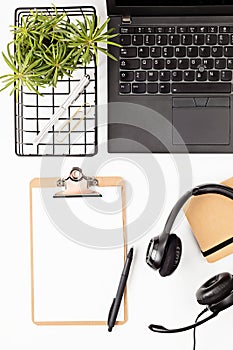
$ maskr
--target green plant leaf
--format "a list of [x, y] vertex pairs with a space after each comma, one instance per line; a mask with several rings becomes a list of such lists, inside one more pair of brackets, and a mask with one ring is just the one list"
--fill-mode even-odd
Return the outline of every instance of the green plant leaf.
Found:
[[118, 59], [107, 51], [107, 50], [97, 46], [97, 50], [98, 50], [105, 54], [109, 57], [115, 61], [119, 60]]
[[7, 83], [4, 87], [0, 89], [0, 92], [8, 88], [8, 87], [12, 85], [12, 81], [11, 81]]
[[103, 24], [100, 28], [99, 27], [95, 34], [95, 37], [101, 34], [108, 24], [110, 20], [110, 18], [108, 18]]
[[17, 69], [12, 63], [6, 56], [3, 51], [2, 53], [3, 57], [5, 61], [12, 70], [16, 73], [18, 73], [18, 70]]
[[[64, 76], [71, 77], [74, 70], [87, 65], [94, 59], [97, 64], [100, 52], [115, 60], [117, 59], [109, 53], [107, 49], [101, 47], [101, 45], [113, 45], [120, 48], [120, 45], [112, 40], [118, 35], [114, 32], [114, 28], [106, 29], [110, 19], [109, 18], [101, 24], [100, 18], [93, 15], [83, 14], [83, 19], [79, 19], [75, 22], [71, 22], [65, 11], [59, 13], [54, 5], [50, 11], [44, 12], [37, 9], [31, 10], [29, 14], [22, 17], [20, 25], [10, 27], [11, 32], [14, 37], [11, 42], [7, 45], [6, 51], [3, 56], [5, 62], [12, 72], [12, 74], [6, 74], [0, 77], [1, 81], [5, 84], [2, 89], [8, 88], [13, 85], [11, 93], [16, 92], [16, 96], [18, 96], [21, 86], [25, 85], [32, 91], [39, 94], [38, 89], [47, 86], [56, 86], [58, 79], [63, 79]], [[10, 53], [14, 45], [15, 47], [14, 53]]]

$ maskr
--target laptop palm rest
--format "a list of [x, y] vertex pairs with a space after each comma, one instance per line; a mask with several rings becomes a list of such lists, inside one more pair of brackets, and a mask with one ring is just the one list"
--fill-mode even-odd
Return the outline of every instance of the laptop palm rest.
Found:
[[189, 98], [173, 98], [173, 106], [172, 110], [173, 116], [173, 144], [176, 145], [184, 144], [197, 145], [219, 144], [226, 145], [230, 143], [230, 101], [228, 97], [209, 97], [193, 98], [187, 97]]

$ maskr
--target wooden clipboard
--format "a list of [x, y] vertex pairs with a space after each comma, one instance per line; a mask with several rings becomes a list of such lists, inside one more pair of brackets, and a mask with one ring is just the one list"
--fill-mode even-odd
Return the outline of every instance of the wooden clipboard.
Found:
[[[54, 188], [55, 190], [58, 178], [34, 178], [30, 183], [30, 252], [31, 282], [31, 318], [33, 323], [37, 325], [51, 326], [58, 325], [84, 325], [88, 326], [95, 325], [107, 325], [107, 321], [99, 320], [74, 320], [68, 321], [66, 320], [52, 321], [35, 320], [35, 285], [34, 262], [34, 238], [33, 215], [33, 189], [38, 188]], [[123, 247], [124, 261], [126, 260], [127, 252], [127, 246], [126, 223], [126, 199], [125, 184], [124, 180], [120, 177], [96, 177], [99, 187], [112, 187], [119, 186], [121, 189], [122, 215], [122, 225], [123, 239], [124, 245]], [[126, 323], [128, 319], [127, 292], [127, 287], [125, 290], [123, 304], [123, 320], [116, 321], [116, 325], [122, 325]], [[114, 298], [114, 295], [111, 297]]]

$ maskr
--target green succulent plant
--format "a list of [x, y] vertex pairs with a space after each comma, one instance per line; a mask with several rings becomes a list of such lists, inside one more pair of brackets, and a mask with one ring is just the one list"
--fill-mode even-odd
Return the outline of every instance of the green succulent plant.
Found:
[[4, 85], [0, 91], [12, 86], [10, 94], [16, 93], [17, 97], [22, 85], [26, 86], [30, 91], [41, 94], [40, 88], [48, 86], [56, 87], [58, 80], [66, 76], [71, 77], [73, 72], [81, 66], [86, 66], [94, 59], [98, 64], [98, 56], [99, 52], [104, 53], [112, 59], [117, 60], [114, 56], [109, 53], [107, 49], [100, 46], [103, 44], [121, 46], [115, 42], [111, 40], [118, 35], [113, 33], [114, 28], [107, 30], [109, 18], [102, 24], [100, 24], [100, 19], [93, 14], [92, 16], [83, 15], [83, 21], [78, 20], [71, 22], [65, 12], [59, 14], [55, 6], [52, 14], [40, 12], [37, 10], [31, 10], [27, 16], [22, 18], [21, 25], [12, 27], [12, 31], [14, 38], [7, 46], [6, 53], [2, 53], [5, 62], [13, 72], [0, 77]]

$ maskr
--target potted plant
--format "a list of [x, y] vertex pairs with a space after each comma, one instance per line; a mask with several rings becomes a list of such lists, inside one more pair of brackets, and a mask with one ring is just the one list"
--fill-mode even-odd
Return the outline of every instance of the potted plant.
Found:
[[25, 86], [31, 91], [41, 95], [41, 88], [48, 86], [56, 87], [58, 79], [62, 79], [65, 76], [72, 77], [72, 73], [81, 66], [87, 65], [93, 60], [98, 61], [98, 52], [103, 53], [115, 60], [117, 59], [109, 53], [101, 44], [121, 46], [111, 40], [117, 35], [113, 33], [113, 28], [109, 30], [106, 29], [109, 19], [100, 25], [100, 19], [93, 15], [90, 17], [83, 15], [83, 21], [78, 20], [74, 23], [70, 22], [69, 18], [65, 12], [59, 13], [55, 7], [53, 7], [53, 13], [44, 13], [37, 10], [31, 10], [29, 15], [22, 18], [21, 25], [12, 27], [14, 38], [8, 45], [6, 53], [2, 53], [6, 64], [13, 71], [0, 77], [4, 85], [1, 91], [11, 86], [11, 94], [15, 92], [17, 97], [20, 90], [21, 85]]

